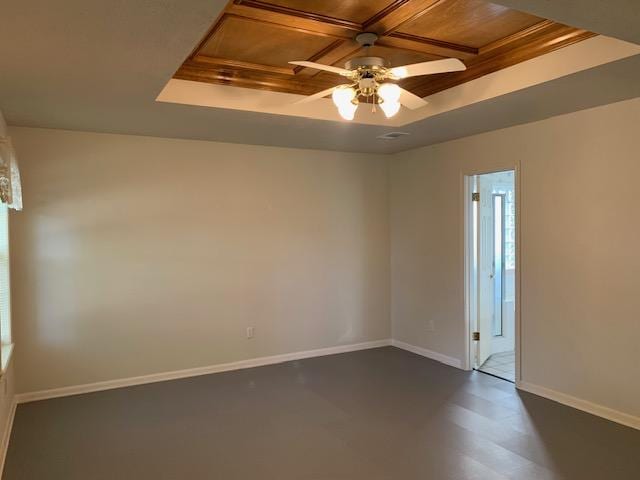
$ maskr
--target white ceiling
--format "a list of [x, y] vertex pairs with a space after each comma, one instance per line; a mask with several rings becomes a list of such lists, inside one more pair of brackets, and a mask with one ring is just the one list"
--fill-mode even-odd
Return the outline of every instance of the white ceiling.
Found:
[[[427, 118], [402, 128], [412, 135], [393, 141], [375, 140], [377, 136], [391, 130], [385, 126], [362, 125], [251, 112], [156, 102], [156, 98], [191, 49], [204, 34], [226, 2], [217, 0], [1, 0], [2, 26], [0, 30], [0, 107], [10, 125], [18, 125], [285, 146], [353, 151], [389, 153], [548, 117], [598, 105], [640, 96], [640, 55], [634, 56]], [[610, 35], [628, 31], [617, 13], [600, 21]], [[521, 0], [529, 10], [557, 2]], [[619, 0], [620, 4], [628, 3], [629, 11], [637, 10], [637, 0]], [[565, 0], [563, 4], [584, 4], [585, 0]]]
[[631, 42], [640, 44], [640, 0], [491, 0], [495, 3], [502, 4], [508, 7], [527, 12], [562, 23], [585, 29]]

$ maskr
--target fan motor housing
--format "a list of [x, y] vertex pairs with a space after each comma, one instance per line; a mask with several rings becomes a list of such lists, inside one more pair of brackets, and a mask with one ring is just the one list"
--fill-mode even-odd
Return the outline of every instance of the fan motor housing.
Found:
[[383, 58], [379, 57], [356, 57], [346, 62], [345, 67], [348, 70], [383, 70], [387, 68], [387, 62]]

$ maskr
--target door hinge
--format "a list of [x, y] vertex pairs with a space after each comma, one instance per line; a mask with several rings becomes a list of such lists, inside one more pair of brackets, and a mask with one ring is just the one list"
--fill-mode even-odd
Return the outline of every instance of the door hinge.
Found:
[[472, 340], [475, 341], [479, 341], [480, 339], [480, 332], [473, 332], [472, 335]]
[[473, 192], [472, 195], [472, 201], [475, 202], [479, 202], [480, 200], [480, 193], [478, 192]]

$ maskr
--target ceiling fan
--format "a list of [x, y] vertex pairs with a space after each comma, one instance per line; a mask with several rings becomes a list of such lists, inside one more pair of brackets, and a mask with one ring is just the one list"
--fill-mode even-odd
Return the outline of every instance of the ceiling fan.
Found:
[[[390, 67], [385, 59], [380, 57], [363, 56], [354, 58], [348, 61], [343, 68], [306, 61], [291, 61], [290, 64], [331, 72], [346, 77], [351, 82], [330, 88], [309, 96], [295, 103], [305, 103], [317, 100], [331, 94], [333, 101], [342, 117], [347, 120], [352, 120], [362, 98], [372, 106], [374, 112], [378, 104], [389, 119], [399, 112], [401, 104], [410, 109], [418, 109], [427, 104], [425, 100], [389, 81], [400, 80], [409, 77], [466, 70], [466, 66], [459, 59], [453, 58], [431, 61], [395, 67]], [[358, 34], [355, 39], [361, 46], [367, 48], [373, 46], [378, 37], [375, 33], [367, 32]]]

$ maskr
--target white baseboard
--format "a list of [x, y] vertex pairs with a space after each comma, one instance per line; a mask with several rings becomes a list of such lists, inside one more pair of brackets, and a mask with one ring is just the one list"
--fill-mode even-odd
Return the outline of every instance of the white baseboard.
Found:
[[391, 341], [391, 345], [437, 361], [456, 368], [463, 369], [462, 362], [460, 359], [455, 358], [417, 346], [393, 339]]
[[0, 440], [0, 477], [4, 470], [4, 466], [6, 458], [10, 438], [16, 411], [17, 403], [14, 396], [14, 399], [12, 400], [9, 415], [5, 427], [4, 431]]
[[15, 399], [16, 403], [22, 403], [94, 392], [144, 384], [236, 370], [275, 364], [295, 360], [336, 354], [381, 347], [391, 345], [391, 339], [380, 340], [318, 349], [250, 359], [221, 364], [126, 378], [40, 391], [16, 394]]
[[522, 381], [516, 382], [516, 387], [521, 390], [540, 396], [594, 415], [598, 416], [617, 423], [640, 430], [640, 417], [635, 416], [628, 414], [597, 404], [560, 392], [537, 385]]

